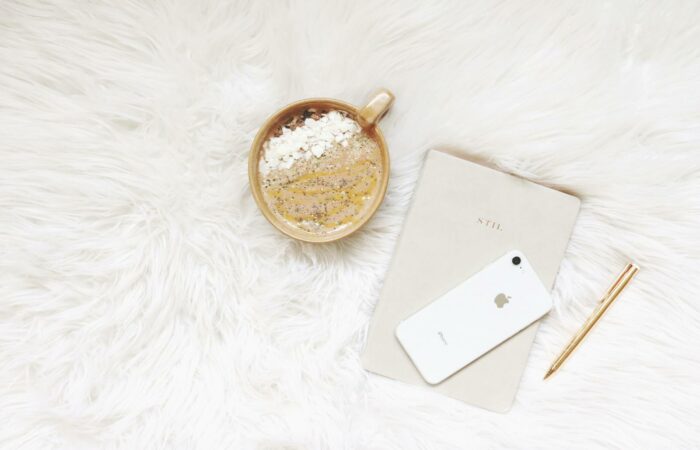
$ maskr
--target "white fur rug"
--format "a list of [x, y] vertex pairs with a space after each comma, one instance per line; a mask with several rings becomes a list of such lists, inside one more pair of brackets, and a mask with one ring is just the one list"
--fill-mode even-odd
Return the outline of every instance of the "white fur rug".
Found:
[[[4, 0], [0, 5], [0, 448], [462, 449], [467, 448], [699, 448], [700, 441], [700, 8], [697, 2], [385, 2], [65, 1], [51, 2]], [[449, 146], [513, 172], [578, 194], [584, 204], [555, 288], [556, 310], [543, 322], [513, 411], [502, 416], [368, 374], [361, 369], [358, 354], [425, 150], [432, 146]], [[278, 106], [308, 96], [331, 96], [359, 104], [380, 85], [393, 89], [398, 101], [382, 126], [391, 148], [393, 168], [389, 194], [377, 217], [359, 234], [335, 245], [303, 245], [278, 234], [258, 212], [247, 184], [246, 157], [256, 129]], [[543, 383], [542, 374], [628, 259], [643, 267], [628, 291], [559, 375]]]

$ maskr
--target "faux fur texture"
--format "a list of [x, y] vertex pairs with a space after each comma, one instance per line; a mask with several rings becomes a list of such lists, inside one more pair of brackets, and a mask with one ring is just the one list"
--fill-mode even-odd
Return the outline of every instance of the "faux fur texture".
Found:
[[[0, 448], [462, 449], [467, 448], [699, 448], [700, 439], [700, 6], [697, 2], [517, 2], [384, 2], [70, 1], [1, 1], [0, 6]], [[454, 147], [513, 173], [575, 193], [584, 204], [554, 291], [556, 308], [542, 324], [514, 409], [506, 415], [495, 414], [363, 372], [358, 355], [426, 148]], [[283, 236], [266, 223], [252, 199], [247, 180], [247, 151], [258, 126], [281, 105], [303, 97], [330, 96], [359, 104], [380, 85], [393, 89], [398, 101], [382, 125], [392, 153], [390, 192], [378, 215], [356, 236], [332, 245], [300, 244]], [[637, 279], [561, 373], [544, 383], [542, 374], [628, 259], [643, 267]]]

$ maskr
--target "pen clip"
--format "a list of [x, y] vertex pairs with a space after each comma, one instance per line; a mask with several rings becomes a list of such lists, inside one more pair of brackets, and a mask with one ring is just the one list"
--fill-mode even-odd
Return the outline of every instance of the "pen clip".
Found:
[[627, 276], [629, 272], [639, 270], [633, 263], [628, 263], [627, 265], [611, 285], [602, 297], [599, 303], [604, 303], [610, 296], [613, 292]]

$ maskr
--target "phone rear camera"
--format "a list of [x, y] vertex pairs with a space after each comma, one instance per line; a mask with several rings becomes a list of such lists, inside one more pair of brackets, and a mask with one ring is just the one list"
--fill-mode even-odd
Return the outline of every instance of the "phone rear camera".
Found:
[[513, 265], [519, 265], [521, 262], [521, 258], [517, 256], [516, 256], [512, 258], [512, 261]]

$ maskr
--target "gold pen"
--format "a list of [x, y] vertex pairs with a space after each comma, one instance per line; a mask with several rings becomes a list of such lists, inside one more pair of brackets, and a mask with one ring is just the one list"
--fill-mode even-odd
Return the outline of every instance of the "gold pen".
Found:
[[580, 329], [574, 336], [559, 356], [554, 362], [544, 377], [545, 380], [558, 370], [584, 339], [593, 327], [617, 298], [622, 291], [636, 274], [639, 269], [635, 264], [629, 263], [601, 299], [597, 307]]

